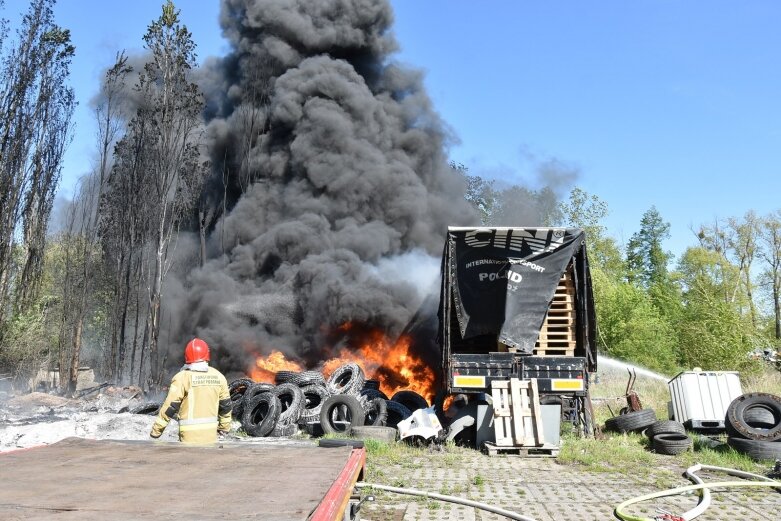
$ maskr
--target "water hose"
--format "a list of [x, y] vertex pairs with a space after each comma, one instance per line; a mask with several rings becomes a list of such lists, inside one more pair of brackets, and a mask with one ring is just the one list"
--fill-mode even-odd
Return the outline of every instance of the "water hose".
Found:
[[[616, 507], [614, 512], [616, 516], [625, 521], [654, 521], [654, 519], [650, 518], [631, 515], [623, 512], [623, 509], [629, 506], [640, 502], [667, 496], [676, 495], [686, 492], [720, 487], [724, 488], [737, 487], [772, 487], [777, 488], [781, 487], [781, 482], [756, 482], [734, 481], [722, 482], [704, 483], [680, 487], [653, 493], [633, 498], [622, 503]], [[668, 517], [668, 519], [685, 519], [682, 517]]]
[[535, 519], [515, 512], [496, 507], [486, 504], [454, 496], [445, 495], [413, 489], [393, 487], [382, 485], [359, 482], [354, 485], [358, 488], [371, 488], [391, 492], [416, 496], [454, 503], [479, 509], [498, 514], [517, 521], [536, 521]]
[[[689, 479], [696, 484], [702, 484], [704, 483], [696, 473], [702, 470], [723, 472], [737, 477], [741, 477], [745, 479], [753, 479], [765, 481], [774, 481], [764, 476], [734, 469], [708, 465], [696, 464], [687, 469], [684, 474]], [[680, 517], [685, 521], [690, 521], [701, 515], [710, 505], [711, 499], [710, 490], [704, 487], [697, 506], [681, 515]]]

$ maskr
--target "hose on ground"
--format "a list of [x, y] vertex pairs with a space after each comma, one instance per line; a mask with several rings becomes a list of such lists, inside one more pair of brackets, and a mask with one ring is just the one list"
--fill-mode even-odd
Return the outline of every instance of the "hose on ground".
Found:
[[616, 507], [614, 513], [620, 519], [626, 521], [655, 521], [651, 518], [643, 517], [631, 515], [623, 512], [625, 508], [636, 503], [667, 496], [676, 495], [686, 492], [714, 488], [749, 487], [772, 487], [776, 488], [781, 487], [781, 482], [756, 482], [734, 481], [718, 482], [697, 484], [670, 489], [641, 496], [627, 500]]
[[354, 485], [358, 488], [371, 488], [384, 491], [423, 497], [443, 501], [459, 504], [483, 510], [501, 515], [513, 520], [524, 521], [536, 521], [535, 519], [518, 513], [490, 505], [458, 497], [424, 491], [413, 489], [393, 487], [382, 485], [359, 482]]

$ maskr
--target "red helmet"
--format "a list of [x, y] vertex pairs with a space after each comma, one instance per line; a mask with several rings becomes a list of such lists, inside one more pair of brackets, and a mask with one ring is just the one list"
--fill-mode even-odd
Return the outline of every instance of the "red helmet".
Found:
[[190, 364], [203, 361], [209, 361], [210, 357], [208, 344], [204, 341], [198, 338], [194, 338], [186, 345], [184, 354], [185, 356], [185, 363]]

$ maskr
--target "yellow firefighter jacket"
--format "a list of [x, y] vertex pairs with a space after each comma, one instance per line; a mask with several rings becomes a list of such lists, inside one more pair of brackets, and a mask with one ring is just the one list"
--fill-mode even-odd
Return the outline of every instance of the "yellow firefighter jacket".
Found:
[[178, 414], [179, 430], [179, 438], [181, 442], [202, 443], [213, 443], [217, 441], [217, 430], [229, 432], [231, 419], [231, 402], [226, 378], [216, 369], [208, 366], [206, 371], [183, 369], [173, 377], [166, 400], [163, 404], [152, 428], [152, 437], [159, 437], [172, 418]]

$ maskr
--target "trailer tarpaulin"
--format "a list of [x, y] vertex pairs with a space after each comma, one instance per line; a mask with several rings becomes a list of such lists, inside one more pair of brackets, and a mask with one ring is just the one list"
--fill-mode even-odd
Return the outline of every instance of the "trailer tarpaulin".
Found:
[[[541, 327], [561, 277], [569, 264], [580, 252], [585, 259], [584, 233], [581, 229], [549, 228], [449, 228], [446, 257], [443, 268], [449, 271], [446, 278], [451, 281], [453, 304], [463, 339], [489, 334], [496, 335], [499, 342], [515, 348], [522, 353], [532, 353]], [[585, 305], [587, 299], [575, 299]], [[442, 298], [451, 297], [443, 293]]]

